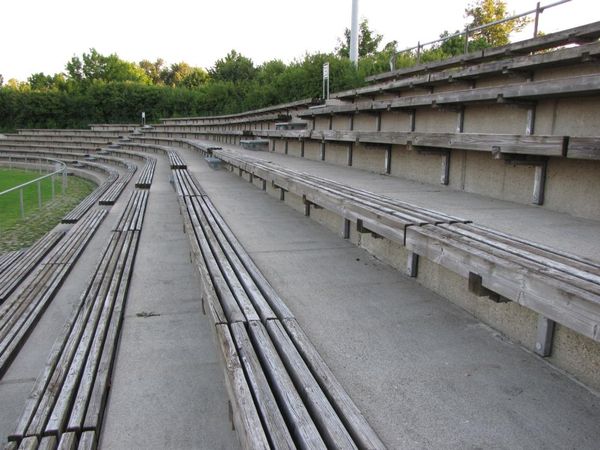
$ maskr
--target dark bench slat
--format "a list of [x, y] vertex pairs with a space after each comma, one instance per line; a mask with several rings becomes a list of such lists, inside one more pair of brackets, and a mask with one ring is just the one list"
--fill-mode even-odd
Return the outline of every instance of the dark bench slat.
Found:
[[271, 449], [268, 440], [264, 432], [260, 418], [255, 406], [250, 389], [248, 385], [231, 335], [228, 326], [224, 324], [216, 324], [216, 331], [217, 340], [221, 349], [220, 355], [224, 358], [224, 367], [226, 386], [232, 406], [233, 418], [234, 425], [244, 449]]
[[61, 437], [57, 450], [77, 450], [78, 442], [76, 433], [64, 433]]
[[241, 284], [242, 284], [254, 308], [259, 315], [261, 320], [267, 320], [277, 318], [277, 317], [264, 297], [258, 286], [255, 283], [231, 245], [226, 238], [207, 205], [208, 199], [205, 197], [197, 202], [196, 206], [200, 207], [203, 215], [208, 223], [217, 241], [222, 248], [225, 256], [229, 262]]
[[110, 301], [105, 304], [92, 340], [85, 362], [77, 388], [73, 389], [74, 400], [63, 415], [54, 413], [46, 427], [46, 433], [61, 432], [66, 429], [68, 431], [80, 431], [89, 399], [91, 389], [95, 379], [99, 362], [105, 343], [106, 336], [111, 325], [111, 320], [114, 316], [114, 312], [121, 285], [121, 278], [126, 264], [129, 259], [129, 252], [133, 253], [131, 247], [133, 235], [125, 232], [121, 237], [121, 243], [120, 254], [114, 274], [111, 278], [111, 282], [107, 297]]
[[285, 366], [316, 425], [328, 448], [344, 449], [357, 448], [351, 437], [310, 371], [287, 334], [279, 320], [266, 321], [266, 328]]
[[206, 275], [215, 289], [228, 322], [228, 323], [246, 321], [245, 316], [241, 310], [234, 296], [224, 278], [213, 255], [197, 215], [193, 213], [194, 209], [192, 201], [193, 199], [189, 197], [191, 207], [188, 211], [194, 232], [194, 236], [198, 243], [204, 262], [207, 267]]
[[118, 257], [118, 237], [113, 235], [107, 247], [100, 265], [102, 272], [97, 272], [97, 276], [92, 286], [92, 290], [87, 290], [82, 300], [83, 312], [78, 318], [70, 334], [66, 345], [48, 384], [56, 388], [49, 390], [45, 390], [32, 420], [26, 431], [28, 435], [42, 435], [45, 427], [65, 383], [73, 383], [72, 379], [77, 377], [77, 373], [70, 370], [76, 357], [79, 362], [82, 356], [78, 351], [81, 339], [89, 339], [91, 325], [96, 322], [101, 312], [102, 303], [94, 300], [99, 296], [106, 295], [110, 284], [110, 279]]
[[259, 320], [259, 317], [243, 286], [237, 277], [234, 269], [227, 258], [207, 220], [202, 211], [201, 200], [193, 197], [192, 202], [194, 208], [193, 212], [197, 217], [214, 258], [223, 277], [226, 280], [230, 290], [247, 320]]
[[284, 416], [296, 444], [300, 448], [327, 448], [319, 432], [288, 373], [264, 326], [259, 322], [249, 322], [248, 330], [264, 370]]
[[296, 447], [288, 430], [284, 419], [277, 405], [277, 403], [253, 347], [245, 327], [243, 323], [235, 323], [230, 325], [230, 330], [236, 345], [237, 350], [241, 363], [244, 367], [249, 386], [254, 395], [258, 411], [264, 424], [267, 435], [272, 446], [277, 449], [295, 449]]
[[[104, 411], [110, 385], [110, 380], [112, 373], [125, 307], [125, 303], [132, 274], [134, 261], [136, 254], [135, 250], [139, 242], [139, 232], [133, 232], [132, 250], [129, 252], [118, 291], [118, 295], [113, 314], [98, 368], [96, 374], [89, 402], [87, 406], [83, 427], [85, 429], [99, 429], [102, 422]], [[71, 417], [77, 417], [73, 413]]]

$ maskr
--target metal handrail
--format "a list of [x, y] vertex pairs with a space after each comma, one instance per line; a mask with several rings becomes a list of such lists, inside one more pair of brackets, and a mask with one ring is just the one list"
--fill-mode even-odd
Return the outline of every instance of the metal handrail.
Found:
[[[39, 158], [39, 160], [52, 161], [50, 162], [58, 163], [61, 167], [53, 172], [40, 177], [4, 191], [0, 192], [0, 196], [7, 194], [11, 192], [16, 191], [25, 187], [31, 184], [42, 181], [42, 180], [52, 176], [66, 171], [67, 167], [65, 163], [59, 160], [48, 158]], [[9, 158], [23, 159], [30, 158], [25, 156], [21, 157], [15, 155], [5, 155], [11, 157]]]
[[540, 2], [537, 2], [536, 8], [525, 12], [492, 22], [471, 28], [467, 25], [464, 31], [458, 32], [448, 36], [424, 43], [418, 42], [417, 46], [410, 47], [395, 53], [390, 60], [391, 71], [395, 69], [393, 67], [396, 59], [399, 54], [411, 51], [417, 49], [417, 61], [420, 61], [420, 54], [423, 47], [437, 43], [446, 41], [453, 38], [464, 35], [466, 36], [465, 45], [465, 53], [468, 53], [468, 38], [469, 34], [477, 31], [526, 16], [534, 13], [536, 14], [534, 22], [534, 37], [538, 36], [539, 15], [545, 11], [544, 10], [572, 1], [570, 0], [560, 0], [540, 7]]

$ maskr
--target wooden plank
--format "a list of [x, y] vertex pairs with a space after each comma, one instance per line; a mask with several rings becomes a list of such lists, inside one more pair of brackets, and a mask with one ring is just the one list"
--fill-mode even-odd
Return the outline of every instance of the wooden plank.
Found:
[[[109, 329], [102, 352], [96, 375], [85, 414], [83, 425], [83, 429], [99, 431], [102, 423], [111, 382], [112, 372], [116, 355], [117, 347], [121, 329], [127, 296], [135, 259], [137, 247], [139, 243], [139, 232], [132, 232], [132, 241], [130, 249], [120, 282], [118, 294], [113, 311]], [[76, 420], [78, 415], [77, 411], [73, 410], [70, 421], [69, 428], [78, 425]]]
[[[194, 229], [190, 219], [189, 213], [186, 209], [187, 216], [185, 213], [186, 221], [186, 234], [188, 235], [191, 245], [192, 259], [200, 275], [201, 287], [201, 296], [203, 311], [205, 310], [205, 305], [208, 304], [210, 314], [213, 324], [220, 324], [227, 323], [227, 318], [219, 301], [200, 248], [196, 238]], [[186, 203], [192, 199], [187, 198]]]
[[252, 303], [252, 304], [262, 321], [276, 318], [276, 316], [254, 280], [250, 275], [220, 227], [215, 217], [213, 216], [216, 212], [208, 207], [207, 203], [209, 200], [205, 198], [197, 202], [207, 222], [215, 236], [232, 268]]
[[96, 366], [102, 347], [113, 307], [121, 273], [127, 259], [128, 248], [131, 237], [124, 233], [119, 238], [117, 246], [118, 257], [114, 265], [110, 266], [110, 277], [106, 293], [95, 300], [101, 304], [99, 314], [87, 323], [64, 382], [45, 427], [44, 433], [58, 435], [64, 431], [68, 421], [71, 409], [78, 398], [78, 387], [83, 386], [84, 392], [79, 398], [80, 404], [74, 407], [84, 409], [87, 402], [89, 388], [93, 382]]
[[203, 230], [208, 244], [211, 250], [217, 265], [230, 290], [244, 315], [247, 320], [260, 320], [257, 312], [235, 271], [220, 245], [219, 241], [209, 224], [202, 210], [201, 199], [194, 198], [193, 202], [198, 219]]
[[76, 433], [64, 433], [61, 437], [57, 450], [77, 450], [78, 441]]
[[95, 431], [84, 431], [81, 435], [77, 449], [80, 450], [96, 450], [97, 446], [96, 433]]
[[412, 227], [407, 230], [406, 241], [407, 248], [467, 278], [470, 271], [481, 275], [486, 288], [537, 312], [594, 340], [600, 341], [600, 300], [597, 295], [565, 283], [536, 271], [528, 270], [524, 267], [499, 257], [437, 233], [431, 226]]
[[286, 369], [263, 324], [259, 322], [248, 322], [248, 330], [264, 371], [268, 379], [281, 411], [286, 420], [289, 430], [292, 435], [297, 446], [303, 449], [314, 448], [327, 448], [315, 424]]
[[221, 354], [224, 360], [225, 381], [230, 401], [232, 405], [234, 425], [239, 437], [243, 449], [269, 449], [270, 446], [252, 397], [251, 391], [248, 385], [231, 335], [227, 325], [217, 324], [216, 329], [217, 340], [221, 348]]
[[249, 386], [253, 393], [257, 408], [265, 427], [265, 431], [269, 439], [270, 444], [275, 448], [280, 449], [295, 449], [296, 447], [288, 430], [287, 426], [278, 406], [251, 342], [244, 325], [240, 323], [235, 323], [230, 326], [231, 333], [235, 342], [239, 357], [247, 378]]
[[[95, 383], [104, 349], [108, 346], [112, 348], [114, 341], [107, 341], [109, 334], [112, 340], [116, 331], [112, 328], [120, 324], [121, 311], [123, 306], [120, 302], [125, 298], [123, 294], [122, 289], [126, 292], [128, 283], [122, 283], [123, 276], [130, 276], [126, 271], [128, 263], [130, 265], [135, 252], [135, 232], [127, 232], [125, 236], [119, 259], [108, 294], [112, 301], [105, 313], [101, 317], [92, 342], [75, 396], [68, 413], [62, 420], [56, 420], [57, 431], [63, 431], [66, 426], [66, 431], [80, 431], [84, 420], [89, 400], [92, 394], [92, 388]], [[46, 429], [51, 432], [55, 431], [49, 427], [53, 424], [52, 416]]]
[[58, 440], [56, 436], [46, 436], [41, 439], [41, 441], [38, 450], [54, 450], [56, 449], [58, 444]]
[[67, 342], [48, 384], [56, 388], [44, 391], [36, 412], [27, 428], [26, 434], [33, 435], [42, 435], [47, 422], [62, 388], [70, 375], [72, 384], [73, 378], [77, 378], [78, 372], [70, 370], [76, 357], [81, 361], [82, 353], [77, 351], [82, 339], [88, 339], [94, 325], [101, 312], [102, 302], [95, 301], [97, 297], [101, 297], [107, 293], [115, 264], [119, 254], [118, 249], [119, 236], [114, 233], [107, 247], [100, 265], [103, 271], [98, 273], [91, 288], [82, 299], [83, 312], [76, 322], [70, 334]]
[[567, 158], [590, 160], [600, 160], [600, 137], [570, 137], [569, 140], [567, 154]]
[[368, 423], [360, 411], [336, 378], [295, 319], [287, 319], [282, 321], [286, 331], [324, 392], [358, 447], [362, 449], [385, 449], [385, 446]]
[[228, 322], [229, 323], [247, 320], [245, 316], [237, 302], [226, 281], [212, 252], [197, 214], [192, 205], [192, 210], [188, 209], [193, 226], [194, 234], [199, 246], [205, 264], [207, 269], [205, 273], [210, 281], [216, 292]]
[[274, 320], [266, 322], [266, 328], [295, 386], [328, 448], [346, 449], [357, 448], [354, 442], [309, 369], [293, 344], [280, 321]]
[[38, 437], [34, 436], [30, 436], [23, 439], [20, 444], [18, 448], [20, 450], [36, 450], [38, 447], [39, 442]]
[[89, 294], [93, 297], [98, 290], [110, 258], [106, 256], [112, 251], [112, 246], [110, 242], [105, 249], [100, 262], [86, 284], [86, 288], [75, 305], [61, 332], [56, 339], [43, 370], [38, 377], [31, 392], [28, 396], [24, 410], [19, 420], [14, 433], [9, 436], [9, 440], [19, 439], [24, 436], [33, 417], [37, 409], [43, 395], [52, 379], [57, 383], [54, 371], [64, 354], [69, 353], [67, 348], [69, 341], [73, 346], [77, 338], [75, 338], [78, 328], [82, 326], [83, 322], [79, 320], [80, 315], [85, 315], [91, 306], [91, 302], [85, 302]]

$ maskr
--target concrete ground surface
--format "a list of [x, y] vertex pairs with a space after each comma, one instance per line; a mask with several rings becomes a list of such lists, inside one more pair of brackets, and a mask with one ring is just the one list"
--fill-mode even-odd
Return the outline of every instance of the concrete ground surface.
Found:
[[[600, 440], [600, 398], [538, 357], [509, 342], [459, 308], [306, 217], [227, 171], [210, 169], [198, 153], [178, 150], [247, 251], [288, 305], [322, 356], [389, 448], [596, 449]], [[240, 447], [228, 417], [226, 392], [208, 317], [202, 315], [199, 296], [199, 281], [189, 258], [189, 247], [165, 158], [159, 157], [131, 283], [115, 370], [99, 448], [114, 449], [160, 449], [164, 448], [233, 449]], [[43, 364], [53, 341], [95, 265], [112, 224], [127, 199], [125, 192], [76, 266], [73, 273], [0, 384], [0, 431], [5, 435], [11, 431], [22, 410], [24, 400]], [[390, 184], [393, 178], [352, 170], [362, 187], [379, 193], [430, 196], [444, 201], [421, 184]], [[334, 179], [350, 169], [282, 156], [304, 170]], [[280, 155], [251, 153], [274, 160]], [[470, 208], [490, 212], [475, 202]], [[515, 204], [505, 202], [518, 217]], [[466, 193], [465, 202], [478, 197]]]
[[600, 222], [582, 218], [532, 205], [528, 205], [496, 199], [453, 189], [446, 186], [428, 184], [392, 176], [374, 173], [359, 169], [272, 152], [244, 150], [237, 146], [221, 143], [215, 143], [225, 149], [232, 150], [244, 155], [270, 161], [288, 169], [305, 172], [355, 187], [427, 208], [473, 221], [477, 224], [482, 225], [564, 251], [595, 260], [600, 262]]

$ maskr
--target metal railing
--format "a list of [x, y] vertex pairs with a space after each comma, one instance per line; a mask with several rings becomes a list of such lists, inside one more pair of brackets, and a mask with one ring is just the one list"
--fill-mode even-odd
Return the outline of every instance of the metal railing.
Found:
[[481, 30], [510, 21], [533, 14], [535, 13], [533, 37], [537, 37], [539, 30], [539, 19], [540, 15], [545, 10], [572, 1], [570, 0], [560, 0], [555, 2], [542, 6], [537, 2], [536, 8], [531, 10], [495, 21], [474, 27], [466, 26], [464, 31], [458, 32], [448, 36], [424, 43], [418, 42], [416, 46], [407, 48], [395, 53], [390, 60], [390, 68], [393, 72], [397, 59], [398, 55], [416, 50], [416, 54], [417, 62], [420, 62], [421, 52], [424, 47], [449, 40], [461, 36], [465, 35], [464, 54], [468, 53], [469, 35]]
[[[56, 159], [46, 158], [38, 158], [37, 167], [40, 173], [49, 166], [53, 166], [53, 171], [35, 179], [1, 192], [0, 197], [4, 196], [16, 191], [19, 191], [19, 202], [21, 218], [25, 219], [24, 189], [32, 185], [37, 184], [38, 207], [41, 209], [43, 204], [42, 187], [42, 181], [49, 178], [51, 179], [51, 199], [54, 200], [56, 192], [55, 185], [55, 179], [60, 173], [61, 179], [61, 194], [64, 194], [67, 186], [67, 167], [65, 163]], [[31, 162], [33, 158], [25, 156], [11, 155], [6, 155], [0, 160], [0, 164], [8, 162], [8, 167], [13, 169], [13, 163], [18, 165], [20, 169], [23, 166], [29, 166], [35, 164], [35, 162]], [[46, 162], [43, 165], [42, 161]]]

